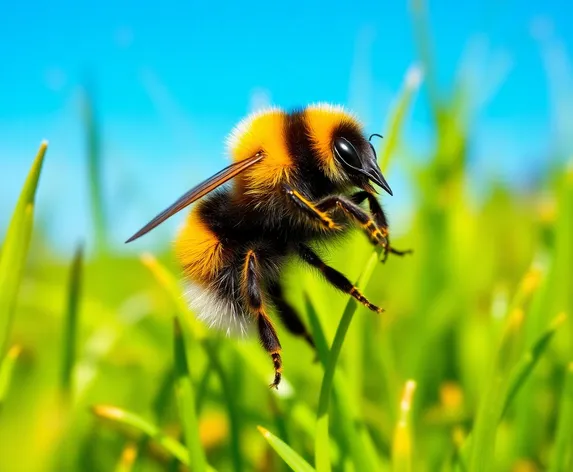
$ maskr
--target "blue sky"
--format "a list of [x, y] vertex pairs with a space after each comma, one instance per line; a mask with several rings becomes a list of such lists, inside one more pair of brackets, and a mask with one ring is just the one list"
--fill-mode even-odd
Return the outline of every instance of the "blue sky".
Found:
[[[78, 87], [86, 78], [94, 85], [98, 116], [101, 121], [104, 141], [106, 203], [114, 229], [112, 240], [118, 243], [180, 194], [225, 164], [223, 140], [237, 121], [262, 102], [288, 107], [319, 101], [340, 103], [354, 109], [372, 131], [380, 131], [408, 67], [417, 61], [408, 1], [316, 2], [177, 2], [147, 3], [130, 1], [68, 2], [55, 0], [30, 3], [2, 3], [0, 10], [0, 230], [4, 228], [40, 139], [49, 139], [50, 146], [40, 188], [38, 217], [48, 225], [53, 242], [64, 249], [89, 231], [82, 130], [78, 102]], [[524, 2], [511, 1], [463, 2], [429, 1], [428, 6], [440, 86], [446, 91], [462, 67], [473, 79], [476, 101], [485, 101], [472, 123], [473, 132], [472, 159], [484, 176], [494, 175], [519, 182], [565, 138], [559, 131], [573, 98], [569, 59], [573, 57], [573, 3], [566, 1]], [[430, 144], [431, 128], [425, 91], [422, 87], [406, 131], [409, 147], [422, 155]], [[139, 246], [168, 239], [177, 220]], [[559, 104], [551, 97], [558, 92]]]

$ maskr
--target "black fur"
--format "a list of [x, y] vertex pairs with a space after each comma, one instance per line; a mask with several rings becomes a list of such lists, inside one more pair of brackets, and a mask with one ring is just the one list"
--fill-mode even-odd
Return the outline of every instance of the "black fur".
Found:
[[261, 288], [258, 279], [256, 263], [256, 257], [253, 252], [248, 254], [247, 264], [246, 285], [245, 287], [249, 304], [252, 309], [257, 312], [262, 308], [262, 299]]
[[319, 166], [320, 159], [312, 144], [308, 127], [305, 117], [304, 111], [295, 111], [290, 113], [285, 121], [285, 125], [284, 134], [289, 152], [296, 164], [297, 171], [296, 175], [297, 181], [297, 189], [311, 200], [315, 200], [334, 193], [338, 190], [335, 184], [330, 181], [324, 174]]

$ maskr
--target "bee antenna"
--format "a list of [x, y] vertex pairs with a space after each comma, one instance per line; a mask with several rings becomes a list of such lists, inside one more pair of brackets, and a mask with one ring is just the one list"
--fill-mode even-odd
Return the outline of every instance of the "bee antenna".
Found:
[[369, 142], [371, 142], [372, 137], [376, 136], [382, 139], [383, 139], [383, 136], [377, 133], [372, 133], [374, 134], [371, 134], [369, 138]]

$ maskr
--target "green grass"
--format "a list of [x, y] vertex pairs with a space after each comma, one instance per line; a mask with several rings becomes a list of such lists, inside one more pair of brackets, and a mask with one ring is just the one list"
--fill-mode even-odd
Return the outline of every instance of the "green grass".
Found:
[[405, 384], [400, 404], [399, 417], [395, 429], [392, 446], [392, 470], [396, 472], [409, 472], [413, 470], [412, 465], [413, 446], [412, 443], [412, 429], [410, 412], [412, 408], [413, 398], [416, 387], [416, 382], [412, 380], [408, 380]]
[[191, 462], [188, 449], [181, 443], [166, 435], [155, 425], [134, 413], [111, 406], [101, 405], [96, 405], [92, 410], [94, 415], [103, 420], [111, 422], [115, 426], [125, 426], [137, 432], [145, 435], [182, 463], [189, 466]]
[[327, 286], [320, 278], [293, 263], [285, 273], [289, 300], [298, 308], [316, 343], [316, 352], [277, 325], [283, 348], [284, 380], [278, 392], [267, 388], [273, 375], [271, 362], [254, 338], [236, 341], [212, 332], [194, 318], [183, 299], [176, 265], [167, 240], [161, 253], [130, 256], [106, 243], [112, 225], [106, 226], [99, 173], [102, 165], [95, 114], [86, 112], [91, 203], [95, 248], [66, 259], [46, 247], [41, 226], [32, 231], [34, 196], [40, 180], [45, 144], [34, 161], [2, 244], [0, 256], [0, 331], [2, 350], [0, 369], [0, 470], [157, 471], [169, 470], [270, 471], [509, 471], [571, 471], [573, 431], [573, 335], [571, 281], [573, 262], [573, 168], [564, 157], [527, 193], [517, 193], [493, 180], [482, 201], [471, 197], [467, 149], [472, 136], [464, 114], [466, 97], [461, 83], [447, 98], [438, 92], [422, 8], [415, 6], [417, 33], [425, 80], [429, 88], [434, 120], [434, 147], [424, 160], [414, 160], [403, 134], [417, 85], [408, 79], [389, 113], [378, 155], [391, 183], [393, 169], [407, 172], [415, 199], [409, 219], [390, 212], [394, 246], [414, 249], [414, 254], [403, 258], [391, 257], [384, 265], [360, 232], [328, 255], [331, 263], [356, 281], [372, 301], [387, 310], [378, 316]]
[[[329, 439], [329, 404], [336, 367], [342, 346], [353, 317], [358, 307], [358, 303], [353, 299], [349, 299], [344, 310], [325, 364], [325, 371], [321, 386], [317, 414], [317, 423], [315, 447], [315, 457], [317, 469], [323, 471], [331, 471]], [[362, 290], [370, 278], [374, 268], [380, 257], [377, 252], [373, 252], [369, 259], [357, 285]], [[360, 449], [353, 447], [355, 465], [363, 469], [373, 469], [376, 464], [365, 462], [368, 456]], [[348, 441], [356, 440], [357, 433], [354, 428], [350, 428]]]
[[83, 246], [78, 246], [75, 253], [70, 272], [68, 291], [68, 297], [66, 311], [66, 317], [63, 347], [62, 364], [62, 372], [61, 383], [62, 391], [69, 395], [73, 392], [73, 370], [76, 363], [77, 341], [77, 335], [79, 320], [79, 303], [81, 296], [81, 284], [83, 257]]
[[268, 442], [270, 445], [292, 470], [296, 472], [312, 472], [316, 470], [291, 448], [277, 437], [259, 425], [258, 429]]
[[12, 326], [14, 310], [27, 256], [33, 225], [35, 198], [37, 188], [47, 146], [47, 141], [42, 143], [25, 182], [15, 209], [12, 216], [2, 247], [0, 262], [0, 362], [7, 351]]
[[87, 167], [88, 171], [86, 180], [89, 190], [89, 197], [94, 236], [96, 249], [100, 255], [107, 251], [107, 235], [106, 218], [104, 210], [102, 176], [101, 135], [94, 102], [93, 91], [86, 86], [83, 91], [82, 100], [82, 116], [86, 132], [85, 139], [86, 145]]

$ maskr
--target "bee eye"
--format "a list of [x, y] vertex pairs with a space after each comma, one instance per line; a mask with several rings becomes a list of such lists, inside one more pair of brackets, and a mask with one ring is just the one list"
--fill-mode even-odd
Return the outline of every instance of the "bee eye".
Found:
[[352, 168], [360, 170], [362, 166], [358, 153], [353, 145], [346, 139], [342, 137], [335, 137], [333, 141], [333, 148], [335, 157], [342, 163]]

